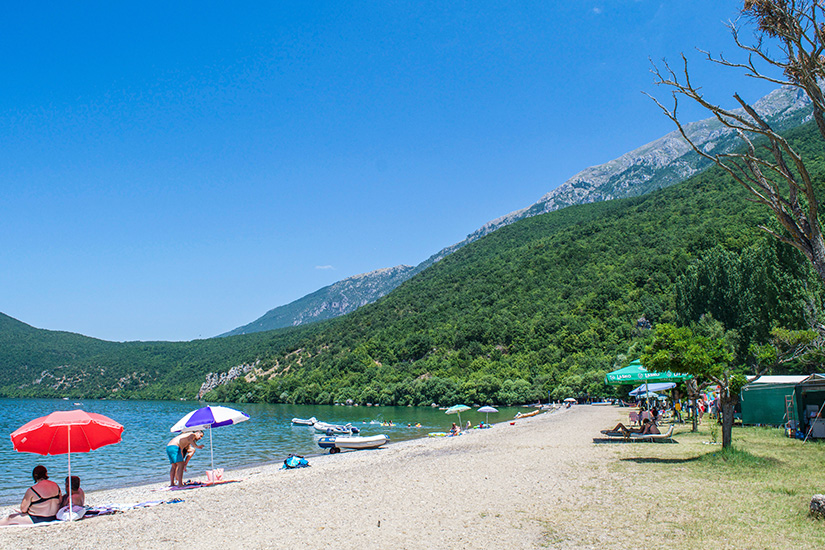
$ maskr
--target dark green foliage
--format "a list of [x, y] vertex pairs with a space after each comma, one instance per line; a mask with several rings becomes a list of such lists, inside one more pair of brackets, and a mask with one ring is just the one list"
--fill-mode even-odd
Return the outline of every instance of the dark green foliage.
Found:
[[[304, 403], [357, 402], [401, 405], [519, 403], [541, 399], [607, 395], [615, 390], [603, 384], [604, 376], [633, 345], [638, 350], [650, 332], [636, 326], [642, 316], [655, 325], [687, 319], [707, 304], [723, 306], [743, 288], [754, 296], [737, 301], [731, 328], [747, 333], [757, 341], [777, 322], [791, 326], [796, 321], [802, 292], [795, 281], [805, 269], [785, 246], [767, 242], [757, 226], [770, 218], [767, 211], [746, 200], [745, 191], [714, 168], [677, 186], [636, 198], [570, 207], [509, 225], [449, 255], [376, 302], [343, 317], [303, 327], [184, 343], [110, 343], [71, 334], [37, 330], [7, 318], [0, 319], [0, 395], [51, 395], [122, 396], [145, 398], [193, 397], [207, 372], [224, 372], [234, 365], [255, 364], [256, 379], [219, 387], [207, 397], [212, 400]], [[32, 383], [44, 373], [83, 373], [72, 384]], [[807, 127], [793, 136], [803, 149], [818, 136]], [[720, 275], [730, 279], [708, 291], [701, 282]]]
[[795, 249], [766, 236], [740, 253], [717, 246], [702, 254], [676, 282], [676, 302], [679, 323], [686, 324], [697, 321], [704, 313], [709, 313], [726, 327], [736, 328], [740, 336], [739, 353], [743, 358], [751, 343], [768, 341], [772, 326], [781, 326], [791, 329], [804, 329], [813, 311], [820, 309], [820, 281], [804, 256]]

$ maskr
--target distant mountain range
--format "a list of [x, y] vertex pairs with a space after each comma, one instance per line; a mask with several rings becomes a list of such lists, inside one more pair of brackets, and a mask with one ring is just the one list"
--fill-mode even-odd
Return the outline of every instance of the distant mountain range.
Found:
[[[697, 154], [676, 130], [665, 136], [606, 163], [588, 168], [578, 173], [531, 205], [486, 223], [462, 241], [443, 249], [415, 267], [403, 265], [354, 276], [328, 286], [286, 305], [274, 308], [255, 321], [221, 335], [226, 336], [265, 331], [311, 323], [343, 315], [384, 296], [401, 284], [426, 268], [470, 243], [519, 220], [557, 210], [568, 206], [638, 196], [679, 183], [710, 166], [710, 161]], [[755, 103], [754, 108], [780, 132], [796, 127], [811, 119], [810, 99], [797, 88], [784, 87], [773, 91]], [[713, 154], [733, 151], [742, 144], [735, 132], [713, 117], [686, 125], [686, 131], [693, 141], [706, 152]]]
[[406, 265], [400, 265], [350, 277], [323, 288], [286, 305], [272, 309], [253, 322], [228, 332], [219, 336], [230, 336], [264, 331], [316, 322], [346, 314], [362, 306], [375, 301], [385, 295], [411, 277], [416, 268]]

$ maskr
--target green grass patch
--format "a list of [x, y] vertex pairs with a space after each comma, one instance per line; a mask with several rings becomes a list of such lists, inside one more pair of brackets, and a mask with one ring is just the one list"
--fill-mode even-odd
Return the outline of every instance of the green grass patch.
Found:
[[632, 525], [641, 510], [650, 510], [651, 525], [667, 524], [667, 534], [650, 535], [638, 530], [627, 540], [616, 543], [655, 548], [772, 548], [825, 549], [825, 522], [811, 518], [808, 513], [810, 500], [814, 494], [825, 492], [825, 449], [822, 442], [807, 442], [786, 438], [781, 430], [768, 428], [738, 427], [733, 430], [733, 447], [728, 449], [712, 444], [710, 427], [703, 425], [697, 433], [691, 433], [689, 426], [677, 427], [676, 444], [637, 444], [616, 446], [615, 478], [627, 481], [615, 484], [616, 498], [623, 507], [609, 511], [613, 520]]

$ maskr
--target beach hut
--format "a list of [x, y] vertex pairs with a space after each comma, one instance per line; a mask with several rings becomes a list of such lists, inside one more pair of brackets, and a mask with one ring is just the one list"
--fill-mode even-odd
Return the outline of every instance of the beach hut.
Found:
[[762, 425], [783, 426], [788, 421], [786, 401], [790, 402], [794, 397], [796, 386], [806, 378], [804, 375], [764, 376], [758, 378], [753, 382], [744, 387], [740, 393], [741, 416], [744, 425]]
[[801, 422], [802, 431], [811, 438], [825, 438], [825, 374], [813, 374], [800, 381], [796, 386], [796, 411]]

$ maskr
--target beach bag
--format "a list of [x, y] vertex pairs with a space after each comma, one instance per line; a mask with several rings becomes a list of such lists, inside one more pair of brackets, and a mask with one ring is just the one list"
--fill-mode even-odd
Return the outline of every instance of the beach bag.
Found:
[[308, 460], [303, 457], [298, 455], [290, 454], [284, 461], [284, 465], [281, 469], [288, 469], [301, 468], [310, 466]]
[[206, 471], [207, 484], [211, 484], [223, 481], [223, 477], [224, 469], [222, 468], [211, 470]]

